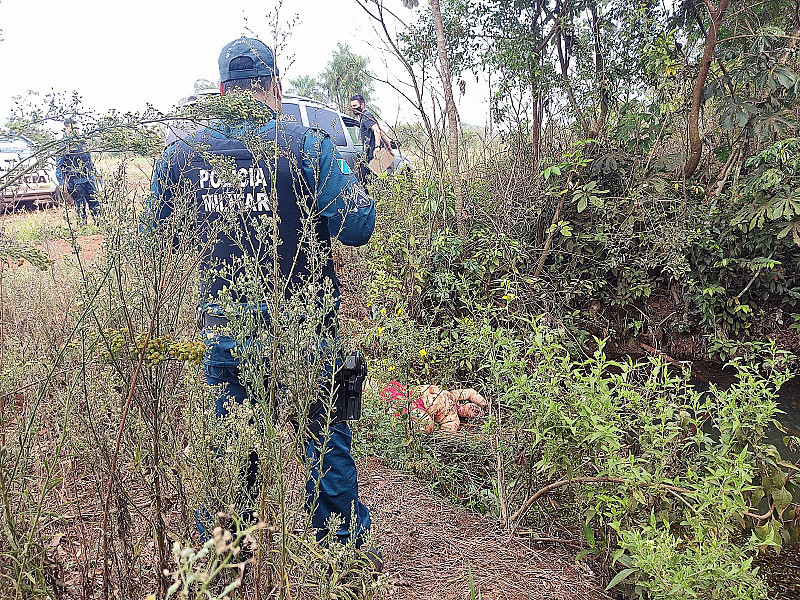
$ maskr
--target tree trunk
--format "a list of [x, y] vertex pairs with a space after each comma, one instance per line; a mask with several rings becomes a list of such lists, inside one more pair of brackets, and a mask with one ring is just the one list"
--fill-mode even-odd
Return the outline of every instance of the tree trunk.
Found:
[[589, 135], [588, 126], [584, 115], [577, 102], [569, 79], [568, 72], [570, 57], [562, 47], [562, 34], [560, 26], [556, 33], [556, 44], [562, 77], [570, 104], [571, 105], [583, 132], [587, 136]]
[[[538, 170], [540, 154], [541, 138], [541, 110], [540, 105], [542, 100], [540, 83], [537, 74], [541, 61], [541, 51], [531, 53], [529, 68], [529, 76], [531, 85], [532, 105], [531, 141], [533, 152], [533, 160], [534, 170]], [[535, 10], [531, 22], [531, 37], [535, 42], [539, 34], [539, 21], [542, 11], [542, 7], [541, 0], [537, 0]]]
[[439, 0], [431, 0], [431, 6], [435, 29], [440, 65], [441, 77], [444, 89], [446, 110], [448, 118], [448, 157], [453, 176], [453, 181], [455, 193], [455, 214], [458, 234], [462, 237], [466, 237], [466, 226], [464, 220], [464, 211], [461, 180], [458, 162], [459, 147], [458, 136], [458, 115], [453, 96], [450, 75], [449, 59], [448, 59]]
[[720, 0], [718, 8], [714, 9], [710, 0], [706, 0], [706, 5], [709, 11], [710, 23], [706, 37], [703, 55], [701, 59], [699, 72], [694, 85], [692, 100], [692, 106], [689, 118], [688, 128], [689, 142], [689, 155], [683, 169], [684, 177], [689, 178], [693, 175], [699, 164], [702, 152], [702, 142], [699, 130], [699, 115], [702, 102], [703, 91], [717, 42], [719, 29], [725, 12], [729, 6], [730, 0]]
[[548, 234], [538, 262], [537, 267], [533, 275], [534, 279], [538, 278], [544, 268], [551, 249], [552, 243], [556, 229], [556, 226], [559, 221], [564, 202], [564, 195], [561, 195], [552, 220], [550, 230]]
[[541, 113], [540, 108], [541, 94], [538, 84], [533, 84], [531, 92], [532, 94], [532, 112], [531, 135], [531, 143], [533, 154], [533, 164], [534, 170], [538, 172], [538, 168], [540, 156], [541, 138], [541, 130], [542, 126], [540, 118]]
[[[491, 67], [489, 67], [487, 75], [488, 97], [489, 114], [488, 123], [488, 139], [491, 141], [493, 138], [493, 122], [492, 99], [491, 70]], [[2, 322], [1, 318], [0, 322]]]
[[600, 110], [596, 121], [590, 132], [591, 137], [598, 138], [604, 134], [608, 111], [608, 91], [606, 78], [605, 67], [600, 38], [600, 31], [599, 20], [595, 3], [591, 3], [590, 8], [594, 41], [595, 63], [596, 78], [598, 82], [598, 86], [600, 98]]

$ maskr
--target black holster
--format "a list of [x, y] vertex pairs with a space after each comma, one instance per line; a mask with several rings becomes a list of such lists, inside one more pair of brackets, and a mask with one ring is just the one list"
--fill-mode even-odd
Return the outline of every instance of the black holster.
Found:
[[[343, 358], [342, 364], [335, 374], [334, 380], [335, 392], [330, 420], [331, 425], [347, 421], [360, 419], [362, 403], [363, 384], [367, 374], [367, 364], [362, 354], [357, 350]], [[315, 437], [320, 437], [328, 419], [327, 411], [325, 407], [330, 396], [330, 382], [320, 391], [320, 397], [309, 409], [308, 431]]]
[[336, 397], [335, 414], [332, 422], [355, 420], [361, 419], [363, 384], [367, 374], [367, 366], [365, 358], [360, 351], [356, 350], [345, 358], [336, 378], [339, 390]]

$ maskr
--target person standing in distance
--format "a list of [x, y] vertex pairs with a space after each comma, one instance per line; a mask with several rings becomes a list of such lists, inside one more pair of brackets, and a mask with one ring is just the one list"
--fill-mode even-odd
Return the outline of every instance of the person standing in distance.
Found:
[[363, 154], [359, 161], [359, 179], [362, 185], [366, 183], [369, 177], [373, 174], [367, 165], [373, 160], [376, 148], [383, 145], [392, 157], [391, 141], [381, 129], [375, 117], [366, 108], [364, 96], [356, 94], [351, 97], [350, 106], [353, 114], [359, 118], [360, 132], [363, 149]]
[[87, 206], [96, 223], [99, 212], [99, 202], [95, 199], [96, 189], [96, 174], [90, 152], [86, 148], [85, 142], [79, 138], [76, 123], [71, 119], [65, 119], [64, 124], [64, 152], [56, 159], [56, 176], [62, 191], [73, 198], [79, 219], [86, 224], [88, 217]]
[[[219, 55], [220, 88], [223, 95], [251, 94], [258, 103], [260, 114], [234, 123], [219, 123], [196, 132], [197, 146], [180, 139], [165, 150], [153, 173], [151, 191], [155, 225], [163, 224], [176, 209], [178, 194], [187, 194], [200, 228], [224, 216], [237, 222], [237, 231], [221, 230], [202, 256], [201, 273], [206, 283], [201, 291], [201, 320], [208, 349], [205, 364], [206, 382], [222, 390], [215, 407], [217, 417], [225, 416], [231, 403], [242, 403], [248, 395], [233, 340], [218, 331], [228, 320], [222, 315], [245, 310], [245, 305], [224, 304], [219, 298], [222, 291], [235, 285], [243, 257], [258, 260], [268, 273], [274, 259], [258, 225], [270, 218], [278, 218], [278, 263], [288, 291], [301, 288], [306, 281], [331, 282], [337, 308], [339, 303], [339, 287], [330, 251], [332, 237], [351, 247], [367, 244], [375, 225], [375, 205], [352, 175], [342, 173], [334, 144], [324, 131], [278, 122], [283, 92], [273, 50], [258, 39], [242, 37], [227, 44]], [[311, 466], [305, 496], [319, 540], [325, 538], [327, 521], [332, 514], [342, 517], [342, 526], [334, 535], [346, 542], [354, 530], [358, 548], [370, 527], [370, 511], [359, 501], [357, 474], [351, 451], [351, 433], [346, 421], [331, 424], [322, 473], [318, 470], [322, 442], [309, 432], [304, 432], [305, 457]], [[242, 472], [240, 516], [254, 513], [260, 491], [258, 454], [251, 452], [246, 472]], [[234, 160], [240, 176], [235, 184], [219, 183], [224, 177], [212, 166]], [[243, 141], [277, 145], [277, 158], [256, 157]], [[203, 507], [196, 512], [198, 530], [203, 537], [214, 525]], [[272, 298], [272, 283], [265, 278], [260, 284], [265, 298]], [[269, 320], [270, 311], [265, 301], [261, 308], [263, 320]], [[312, 229], [303, 225], [311, 217]]]

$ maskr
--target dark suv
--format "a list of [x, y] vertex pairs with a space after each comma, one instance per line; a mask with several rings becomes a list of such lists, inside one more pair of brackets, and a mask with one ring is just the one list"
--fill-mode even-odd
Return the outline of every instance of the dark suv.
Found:
[[[360, 137], [358, 120], [322, 103], [302, 96], [283, 95], [280, 119], [285, 122], [322, 129], [329, 134], [348, 169], [353, 171], [358, 156], [363, 150]], [[410, 163], [393, 142], [394, 161], [388, 172], [392, 172], [411, 167]], [[168, 145], [190, 133], [189, 127], [173, 124], [168, 131], [166, 143]], [[200, 96], [217, 95], [219, 91], [210, 90], [205, 93], [201, 92]], [[190, 98], [186, 104], [192, 104], [198, 100]]]

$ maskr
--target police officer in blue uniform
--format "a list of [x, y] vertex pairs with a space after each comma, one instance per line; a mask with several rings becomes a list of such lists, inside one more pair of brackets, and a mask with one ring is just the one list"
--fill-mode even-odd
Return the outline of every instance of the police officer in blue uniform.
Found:
[[[331, 238], [355, 247], [367, 243], [375, 225], [375, 205], [353, 177], [342, 172], [334, 144], [324, 132], [278, 121], [282, 92], [273, 50], [257, 39], [243, 37], [226, 45], [219, 56], [220, 86], [223, 95], [250, 92], [267, 111], [268, 119], [215, 124], [194, 134], [197, 145], [181, 140], [168, 147], [154, 169], [151, 186], [156, 223], [163, 222], [175, 211], [175, 197], [188, 187], [194, 198], [198, 227], [234, 210], [242, 213], [240, 231], [234, 235], [222, 230], [202, 258], [201, 270], [207, 282], [201, 294], [205, 339], [210, 339], [205, 368], [208, 383], [223, 389], [215, 408], [217, 417], [227, 414], [230, 402], [242, 403], [247, 395], [235, 350], [236, 341], [218, 333], [217, 326], [226, 323], [222, 313], [231, 309], [218, 299], [220, 292], [230, 284], [243, 253], [270, 267], [273, 261], [255, 226], [264, 217], [278, 216], [280, 244], [278, 262], [288, 289], [301, 286], [310, 276], [320, 282], [329, 279], [338, 308], [339, 287], [330, 252]], [[318, 473], [322, 442], [314, 435], [306, 434], [306, 458], [311, 467], [306, 489], [307, 504], [320, 540], [327, 534], [326, 523], [332, 514], [342, 517], [342, 526], [335, 534], [345, 542], [354, 530], [357, 548], [370, 527], [370, 511], [359, 501], [357, 474], [351, 451], [351, 434], [346, 420], [330, 425], [330, 438], [325, 449], [323, 474]], [[235, 160], [240, 183], [232, 190], [210, 163], [214, 155]], [[243, 483], [251, 500], [258, 498], [258, 456], [252, 453]], [[256, 139], [277, 144], [277, 159], [252, 156], [244, 141]], [[211, 523], [202, 509], [198, 512], [198, 528], [202, 536]], [[314, 219], [312, 240], [300, 234], [309, 215]], [[277, 196], [277, 215], [272, 214], [272, 185]], [[324, 259], [310, 259], [311, 245]], [[263, 308], [263, 319], [269, 319], [269, 310]]]
[[96, 221], [99, 210], [99, 203], [95, 198], [96, 191], [95, 170], [91, 156], [87, 149], [84, 141], [78, 138], [75, 123], [72, 119], [66, 119], [64, 123], [64, 153], [56, 159], [56, 175], [61, 189], [73, 198], [78, 216], [85, 223], [88, 217], [87, 208]]

